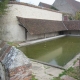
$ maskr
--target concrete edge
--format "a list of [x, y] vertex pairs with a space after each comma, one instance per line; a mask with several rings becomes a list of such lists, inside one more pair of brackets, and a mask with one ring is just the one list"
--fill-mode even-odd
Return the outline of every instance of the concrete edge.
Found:
[[48, 38], [46, 38], [38, 40], [31, 41], [19, 44], [18, 48], [19, 47], [21, 47], [29, 45], [35, 44], [47, 41], [56, 39], [67, 36], [65, 35], [61, 35], [57, 36]]
[[43, 64], [49, 66], [57, 68], [62, 70], [66, 70], [64, 67], [56, 65], [52, 65], [45, 62], [40, 61], [33, 59], [29, 59], [32, 61]]

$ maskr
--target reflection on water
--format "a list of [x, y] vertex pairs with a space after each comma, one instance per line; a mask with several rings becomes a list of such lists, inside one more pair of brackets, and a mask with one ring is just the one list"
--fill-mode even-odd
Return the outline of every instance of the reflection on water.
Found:
[[58, 64], [55, 60], [55, 59], [52, 60], [48, 63], [52, 65], [53, 64], [54, 65], [58, 65]]
[[80, 38], [78, 37], [64, 37], [62, 38], [53, 40], [45, 42], [32, 45], [31, 45], [24, 47], [19, 48], [30, 58], [45, 62], [49, 62], [47, 63], [58, 65], [63, 66], [74, 57], [80, 52]]
[[50, 51], [45, 54], [43, 54], [42, 58], [41, 56], [35, 59], [39, 60], [50, 63], [52, 63], [53, 60], [56, 64], [57, 64], [55, 60], [56, 57], [60, 55], [61, 55], [62, 51], [62, 48], [58, 48], [58, 49]]

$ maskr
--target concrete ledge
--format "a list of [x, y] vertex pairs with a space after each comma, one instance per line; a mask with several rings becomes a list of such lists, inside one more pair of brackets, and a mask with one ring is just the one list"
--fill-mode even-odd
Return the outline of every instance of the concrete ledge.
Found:
[[69, 36], [80, 36], [80, 35], [68, 34], [66, 35]]
[[66, 36], [67, 35], [58, 35], [60, 36], [56, 36], [48, 38], [38, 40], [30, 41], [23, 43], [19, 44], [19, 47], [29, 45], [42, 42], [52, 40]]
[[73, 64], [75, 60], [76, 60], [80, 57], [80, 53], [78, 54], [71, 60], [63, 67], [66, 69], [67, 69], [74, 66]]
[[63, 70], [65, 70], [65, 68], [61, 66], [56, 65], [52, 65], [48, 63], [40, 61], [33, 59], [29, 59], [32, 61], [36, 62], [49, 66], [56, 68]]

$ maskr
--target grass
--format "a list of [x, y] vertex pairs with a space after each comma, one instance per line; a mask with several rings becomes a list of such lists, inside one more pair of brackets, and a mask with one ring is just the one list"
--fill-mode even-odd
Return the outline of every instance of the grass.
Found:
[[72, 73], [73, 70], [75, 70], [71, 67], [67, 70], [66, 70], [59, 75], [59, 77], [63, 76], [64, 75], [70, 75], [68, 74]]
[[74, 66], [77, 61], [78, 61], [78, 57], [77, 60], [76, 59], [73, 63]]
[[30, 80], [39, 80], [35, 78], [35, 75], [32, 75], [32, 79]]
[[7, 42], [7, 44], [9, 44], [11, 46], [15, 46], [16, 47], [20, 45], [16, 42]]
[[59, 77], [52, 79], [55, 80], [61, 80], [60, 77], [62, 77], [64, 75], [68, 75], [76, 79], [76, 80], [80, 80], [80, 71], [79, 67], [73, 68], [71, 67], [67, 70], [66, 70], [59, 75]]
[[62, 80], [58, 77], [55, 78], [51, 80]]

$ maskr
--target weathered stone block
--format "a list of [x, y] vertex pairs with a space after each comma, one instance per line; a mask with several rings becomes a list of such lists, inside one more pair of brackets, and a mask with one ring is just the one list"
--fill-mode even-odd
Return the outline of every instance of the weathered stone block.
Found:
[[[0, 44], [1, 51], [0, 49], [0, 60], [2, 64], [4, 67], [4, 72], [3, 76], [5, 76], [5, 79], [3, 80], [31, 80], [32, 71], [31, 70], [32, 65], [31, 64], [29, 58], [28, 58], [23, 54], [24, 53], [14, 47], [12, 47], [3, 42]], [[1, 77], [1, 73], [0, 75]], [[2, 80], [2, 78], [0, 79]]]

